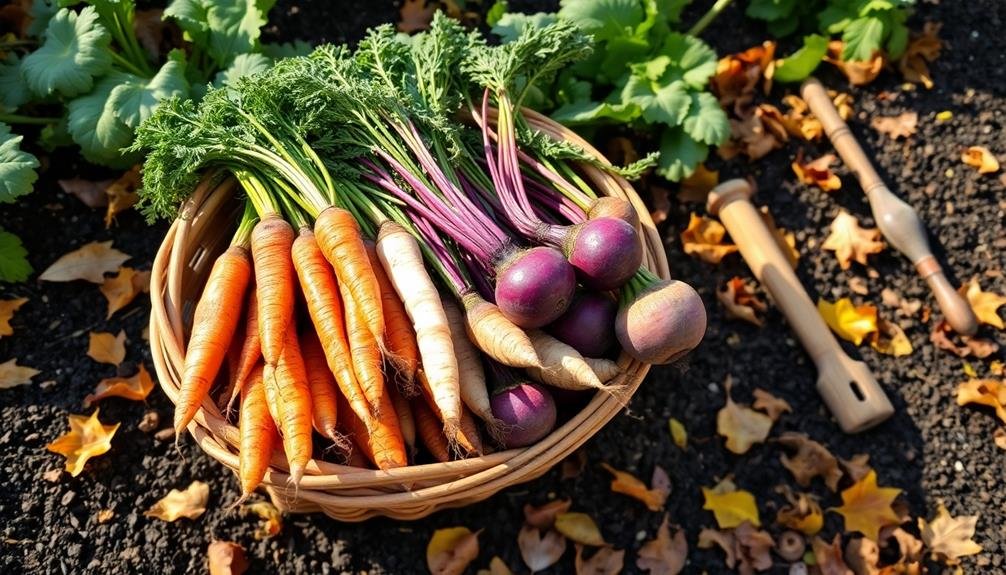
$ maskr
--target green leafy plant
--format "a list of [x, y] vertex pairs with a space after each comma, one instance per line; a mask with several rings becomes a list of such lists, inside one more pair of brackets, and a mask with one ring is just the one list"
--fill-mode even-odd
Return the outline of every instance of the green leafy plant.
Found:
[[[0, 42], [0, 203], [10, 203], [31, 191], [39, 163], [35, 157], [22, 149], [22, 137], [13, 134], [9, 125], [41, 125], [38, 144], [45, 148], [75, 144], [89, 162], [113, 168], [126, 168], [140, 160], [139, 153], [125, 150], [133, 143], [135, 129], [156, 110], [160, 103], [171, 98], [200, 98], [209, 87], [232, 83], [242, 76], [260, 71], [271, 65], [273, 57], [306, 52], [307, 45], [262, 46], [259, 33], [275, 0], [173, 0], [164, 11], [164, 19], [175, 22], [184, 34], [184, 43], [162, 57], [142, 49], [135, 30], [136, 12], [133, 0], [35, 0], [28, 15], [32, 21], [22, 39], [7, 35]], [[0, 232], [0, 281], [22, 281], [30, 273], [20, 241], [8, 232]]]
[[607, 124], [626, 124], [636, 131], [648, 133], [659, 144], [658, 174], [675, 181], [688, 177], [707, 156], [709, 147], [723, 143], [729, 135], [729, 122], [714, 96], [707, 91], [708, 81], [716, 70], [717, 54], [697, 36], [730, 1], [721, 0], [687, 33], [674, 30], [689, 0], [563, 0], [556, 14], [539, 13], [531, 15], [506, 12], [505, 3], [499, 2], [490, 10], [489, 24], [503, 42], [513, 41], [526, 27], [542, 27], [557, 20], [567, 20], [593, 36], [594, 51], [588, 58], [562, 71], [547, 84], [533, 86], [525, 100], [526, 104], [549, 112], [558, 121], [584, 130]]

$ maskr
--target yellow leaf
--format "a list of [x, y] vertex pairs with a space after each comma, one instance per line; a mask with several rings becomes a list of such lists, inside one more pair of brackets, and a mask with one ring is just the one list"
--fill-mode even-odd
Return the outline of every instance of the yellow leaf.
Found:
[[998, 161], [994, 154], [987, 148], [983, 146], [972, 146], [963, 151], [961, 161], [970, 166], [977, 168], [980, 174], [994, 173], [998, 171], [1000, 166]]
[[104, 242], [91, 242], [76, 250], [61, 257], [42, 273], [39, 279], [44, 281], [63, 282], [72, 281], [80, 279], [99, 284], [104, 283], [104, 274], [116, 271], [130, 256], [113, 248], [111, 240]]
[[157, 518], [169, 522], [173, 522], [180, 518], [197, 519], [205, 512], [209, 494], [209, 487], [206, 483], [196, 480], [191, 483], [184, 491], [173, 489], [163, 498], [154, 504], [151, 508], [144, 512], [145, 516]]
[[86, 396], [84, 400], [84, 407], [88, 409], [93, 403], [109, 397], [121, 397], [132, 400], [144, 401], [154, 387], [153, 380], [143, 364], [141, 363], [137, 374], [128, 378], [120, 377], [107, 378], [100, 381], [93, 393]]
[[13, 329], [9, 322], [16, 311], [28, 301], [28, 298], [17, 298], [10, 300], [0, 300], [0, 337], [13, 335]]
[[461, 575], [469, 564], [477, 557], [479, 550], [478, 536], [481, 531], [473, 532], [464, 527], [452, 527], [436, 530], [433, 535], [428, 545], [426, 555], [427, 565], [432, 575]]
[[992, 407], [999, 418], [1006, 424], [1006, 383], [989, 379], [976, 379], [959, 384], [956, 391], [956, 403], [961, 406], [973, 403]]
[[737, 404], [733, 401], [730, 392], [729, 379], [726, 386], [726, 405], [717, 413], [717, 433], [726, 438], [726, 448], [736, 454], [746, 453], [754, 444], [764, 442], [768, 435], [773, 424], [773, 420], [765, 414]]
[[670, 481], [665, 471], [659, 466], [655, 466], [651, 487], [649, 488], [640, 480], [630, 473], [616, 469], [606, 463], [601, 463], [602, 467], [615, 476], [610, 487], [613, 492], [625, 494], [638, 500], [645, 504], [650, 511], [661, 511], [670, 492]]
[[840, 337], [859, 346], [865, 337], [878, 330], [877, 321], [877, 311], [875, 307], [867, 305], [854, 306], [849, 298], [842, 298], [833, 304], [822, 299], [818, 301], [818, 311], [829, 327]]
[[121, 364], [125, 358], [125, 334], [123, 330], [120, 330], [119, 334], [115, 335], [105, 332], [91, 332], [89, 338], [89, 346], [87, 355], [96, 361], [117, 366]]
[[841, 492], [843, 506], [829, 509], [844, 516], [846, 532], [858, 531], [871, 540], [877, 542], [880, 529], [886, 526], [900, 525], [901, 519], [891, 505], [901, 492], [899, 488], [877, 487], [876, 471], [871, 470], [863, 479]]
[[682, 422], [674, 418], [669, 418], [669, 427], [672, 439], [672, 440], [676, 446], [683, 450], [687, 448], [688, 438], [687, 431]]
[[0, 389], [8, 389], [20, 385], [30, 384], [32, 378], [41, 371], [28, 367], [17, 365], [17, 358], [14, 358], [4, 363], [0, 364]]
[[135, 165], [104, 189], [108, 199], [108, 203], [105, 220], [106, 229], [111, 227], [117, 215], [136, 204], [139, 198], [137, 191], [141, 183], [141, 165]]
[[950, 121], [953, 117], [953, 112], [948, 110], [944, 110], [936, 114], [937, 121], [941, 122], [945, 122]]
[[760, 327], [764, 324], [758, 314], [767, 310], [767, 304], [754, 294], [753, 286], [740, 277], [734, 277], [727, 281], [721, 289], [717, 290], [717, 298], [723, 305], [729, 317], [746, 321]]
[[822, 249], [834, 251], [840, 265], [841, 269], [848, 269], [854, 260], [863, 265], [867, 265], [867, 255], [879, 253], [885, 246], [880, 240], [881, 235], [879, 230], [875, 228], [860, 228], [857, 218], [843, 210], [836, 217], [830, 227], [830, 234], [822, 244]]
[[862, 61], [846, 61], [841, 59], [841, 55], [844, 49], [844, 43], [840, 40], [832, 40], [828, 46], [828, 52], [824, 60], [836, 66], [847, 78], [852, 85], [859, 86], [869, 84], [877, 77], [884, 67], [885, 59], [882, 52], [878, 49], [870, 60]]
[[248, 568], [248, 563], [244, 549], [238, 543], [227, 541], [221, 541], [215, 540], [208, 545], [207, 554], [207, 559], [210, 575], [239, 575], [245, 572]]
[[936, 517], [930, 522], [926, 522], [924, 518], [919, 517], [918, 522], [922, 540], [935, 558], [940, 558], [952, 565], [957, 564], [960, 557], [977, 554], [983, 549], [973, 539], [979, 515], [952, 517], [944, 505], [940, 502]]
[[669, 517], [666, 513], [655, 538], [646, 542], [639, 550], [636, 562], [638, 568], [651, 574], [670, 575], [675, 575], [681, 572], [684, 567], [687, 557], [687, 544], [684, 529], [676, 528], [672, 538], [669, 525]]
[[960, 290], [969, 303], [978, 319], [982, 323], [990, 325], [1000, 330], [1006, 328], [1002, 319], [997, 312], [998, 308], [1006, 304], [1006, 296], [990, 292], [986, 292], [982, 291], [977, 278], [973, 278], [966, 286], [962, 286]]
[[572, 512], [568, 512], [556, 516], [555, 530], [574, 542], [592, 546], [604, 546], [605, 542], [594, 520], [588, 515], [584, 513]]
[[718, 264], [727, 255], [737, 251], [737, 246], [723, 243], [726, 232], [725, 228], [718, 222], [707, 217], [692, 213], [687, 229], [681, 233], [681, 239], [685, 253], [695, 255], [707, 263]]
[[831, 171], [830, 167], [838, 158], [833, 154], [826, 154], [816, 159], [807, 162], [803, 162], [803, 149], [798, 150], [796, 159], [791, 164], [792, 169], [802, 183], [809, 185], [814, 185], [827, 193], [841, 188], [841, 179]]
[[46, 446], [48, 450], [63, 455], [66, 459], [65, 469], [75, 477], [81, 473], [87, 461], [91, 458], [108, 452], [111, 448], [111, 441], [120, 424], [108, 425], [102, 425], [98, 418], [99, 411], [97, 408], [90, 416], [76, 415], [69, 415], [70, 431]]
[[262, 521], [253, 534], [256, 539], [266, 539], [277, 535], [281, 532], [283, 524], [281, 512], [271, 503], [267, 501], [261, 501], [244, 506], [245, 510], [258, 516]]
[[878, 319], [877, 330], [870, 339], [870, 343], [872, 348], [881, 353], [897, 357], [909, 355], [914, 351], [910, 341], [900, 326], [893, 322], [889, 322], [883, 319]]
[[702, 508], [713, 512], [718, 525], [722, 529], [727, 529], [737, 527], [746, 521], [755, 526], [761, 526], [755, 498], [751, 493], [743, 490], [736, 490], [732, 483], [727, 480], [712, 488], [702, 487], [705, 502]]
[[805, 493], [793, 493], [787, 486], [783, 486], [783, 493], [789, 504], [780, 508], [777, 514], [776, 521], [785, 527], [799, 531], [809, 536], [814, 535], [820, 531], [823, 526], [823, 513], [820, 506], [814, 497]]
[[544, 534], [536, 528], [524, 524], [519, 533], [517, 540], [522, 559], [532, 573], [544, 570], [556, 563], [566, 550], [567, 543], [565, 538], [555, 530], [548, 530]]
[[107, 278], [99, 289], [108, 302], [108, 308], [106, 319], [111, 318], [114, 313], [129, 304], [140, 293], [149, 293], [150, 271], [138, 271], [128, 267], [122, 267], [116, 276]]

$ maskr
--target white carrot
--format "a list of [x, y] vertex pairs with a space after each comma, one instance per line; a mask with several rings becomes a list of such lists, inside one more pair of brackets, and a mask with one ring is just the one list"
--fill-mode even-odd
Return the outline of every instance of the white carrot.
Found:
[[622, 370], [619, 367], [616, 362], [607, 359], [584, 357], [584, 361], [588, 364], [597, 376], [600, 381], [607, 383], [613, 380], [622, 374]]
[[529, 330], [528, 335], [541, 361], [541, 368], [528, 368], [528, 373], [535, 379], [546, 384], [565, 389], [575, 390], [596, 389], [606, 389], [602, 382], [579, 352], [570, 346], [539, 330]]
[[465, 317], [458, 305], [446, 298], [442, 298], [442, 305], [447, 316], [454, 348], [454, 353], [458, 363], [460, 374], [460, 392], [463, 403], [478, 417], [484, 421], [488, 432], [495, 440], [501, 436], [503, 423], [493, 415], [489, 397], [486, 378], [480, 354], [467, 335]]
[[484, 300], [476, 293], [468, 293], [463, 298], [467, 333], [470, 340], [483, 352], [504, 365], [520, 368], [540, 366], [540, 362], [533, 345], [524, 330], [512, 323], [495, 305]]

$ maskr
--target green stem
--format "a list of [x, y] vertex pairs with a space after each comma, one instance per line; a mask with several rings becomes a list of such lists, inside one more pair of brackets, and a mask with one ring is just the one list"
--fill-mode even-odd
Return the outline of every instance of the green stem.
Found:
[[110, 52], [112, 58], [115, 63], [127, 71], [137, 76], [144, 77], [149, 77], [149, 74], [140, 69], [131, 61], [127, 59], [117, 52]]
[[0, 114], [0, 122], [11, 124], [28, 124], [37, 125], [54, 124], [60, 122], [62, 118], [37, 117], [15, 114]]
[[249, 247], [251, 233], [255, 225], [258, 221], [258, 217], [255, 207], [251, 201], [246, 201], [244, 211], [237, 230], [232, 240], [231, 245], [247, 248]]
[[733, 0], [717, 0], [705, 15], [688, 30], [687, 34], [693, 36], [698, 37], [715, 19], [719, 14], [731, 4]]

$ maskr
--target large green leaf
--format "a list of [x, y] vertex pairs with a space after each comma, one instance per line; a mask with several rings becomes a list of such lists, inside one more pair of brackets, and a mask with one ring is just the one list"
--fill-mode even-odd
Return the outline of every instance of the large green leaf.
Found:
[[773, 21], [787, 19], [793, 14], [798, 0], [751, 0], [746, 8], [745, 13], [748, 17], [768, 21]]
[[32, 186], [37, 179], [37, 174], [35, 170], [39, 167], [39, 162], [33, 155], [20, 149], [20, 145], [23, 136], [12, 134], [8, 125], [0, 122], [0, 203], [12, 203], [19, 197], [32, 191]]
[[605, 102], [581, 101], [563, 105], [551, 114], [552, 119], [566, 125], [581, 125], [603, 123], [627, 123], [640, 115], [640, 108], [632, 102], [623, 104]]
[[267, 23], [267, 14], [274, 4], [276, 0], [173, 0], [165, 10], [164, 14], [166, 18], [174, 19], [192, 42], [203, 47], [213, 59], [218, 68], [226, 68], [238, 54], [258, 51], [261, 27]]
[[675, 81], [663, 86], [657, 85], [646, 78], [633, 74], [628, 80], [621, 93], [623, 102], [631, 102], [636, 104], [642, 109], [642, 116], [645, 121], [652, 123], [662, 123], [668, 126], [680, 125], [688, 113], [691, 99], [683, 81]]
[[777, 62], [773, 79], [779, 82], [799, 82], [808, 77], [818, 66], [827, 52], [828, 38], [815, 34], [804, 37], [803, 46], [791, 55]]
[[717, 61], [716, 53], [706, 44], [701, 40], [692, 36], [677, 33], [673, 33], [668, 35], [661, 49], [660, 54], [669, 60], [661, 78], [661, 83], [669, 83], [676, 80], [682, 80], [691, 87], [702, 88], [716, 69]]
[[20, 106], [30, 100], [31, 95], [21, 67], [21, 62], [15, 53], [9, 53], [4, 61], [0, 62], [0, 112], [13, 112]]
[[730, 134], [730, 124], [716, 97], [707, 92], [691, 93], [691, 104], [689, 108], [688, 116], [684, 119], [683, 125], [685, 132], [695, 140], [708, 145], [719, 145], [726, 141]]
[[523, 32], [526, 27], [536, 28], [543, 28], [555, 22], [557, 18], [556, 14], [540, 12], [534, 14], [514, 13], [508, 13], [502, 15], [495, 24], [491, 28], [492, 33], [500, 37], [502, 42], [510, 42], [516, 40]]
[[265, 71], [272, 66], [272, 59], [262, 54], [252, 53], [238, 55], [230, 66], [225, 70], [218, 73], [214, 79], [213, 86], [218, 88], [225, 85], [234, 86], [239, 78]]
[[185, 76], [185, 64], [182, 54], [176, 51], [154, 76], [149, 80], [138, 78], [133, 82], [126, 82], [115, 87], [109, 95], [109, 104], [120, 121], [130, 128], [135, 129], [141, 122], [150, 117], [160, 102], [171, 97], [186, 97], [189, 92], [189, 85]]
[[46, 29], [50, 20], [56, 13], [58, 9], [55, 3], [48, 0], [33, 0], [33, 1], [28, 13], [31, 19], [29, 26], [26, 31], [29, 36], [36, 37], [41, 37]]
[[0, 281], [7, 282], [21, 282], [27, 280], [33, 270], [27, 259], [27, 252], [22, 245], [20, 239], [15, 235], [4, 230], [0, 226]]
[[664, 130], [660, 145], [660, 155], [656, 172], [671, 181], [679, 181], [691, 175], [700, 162], [705, 160], [708, 154], [708, 146], [694, 140], [681, 128], [677, 127]]
[[593, 34], [595, 41], [603, 42], [622, 36], [631, 35], [636, 27], [644, 21], [644, 10], [640, 0], [562, 0], [558, 14], [560, 18], [568, 20], [574, 23], [585, 32]]
[[875, 52], [881, 48], [884, 32], [884, 23], [879, 17], [869, 16], [854, 20], [846, 27], [843, 33], [844, 48], [842, 54], [842, 59], [848, 61], [869, 61]]
[[88, 6], [78, 14], [66, 8], [60, 10], [50, 21], [41, 47], [27, 56], [21, 63], [26, 80], [34, 93], [44, 96], [57, 92], [66, 97], [72, 97], [91, 90], [95, 78], [105, 73], [111, 65], [110, 36], [106, 29], [98, 22], [98, 16], [93, 7]]
[[134, 131], [117, 116], [114, 104], [111, 100], [112, 92], [122, 84], [140, 84], [144, 80], [132, 75], [119, 72], [113, 72], [98, 82], [92, 92], [69, 102], [68, 130], [87, 160], [95, 163], [118, 168], [131, 166], [137, 160], [136, 154], [124, 155], [121, 149], [131, 144]]

